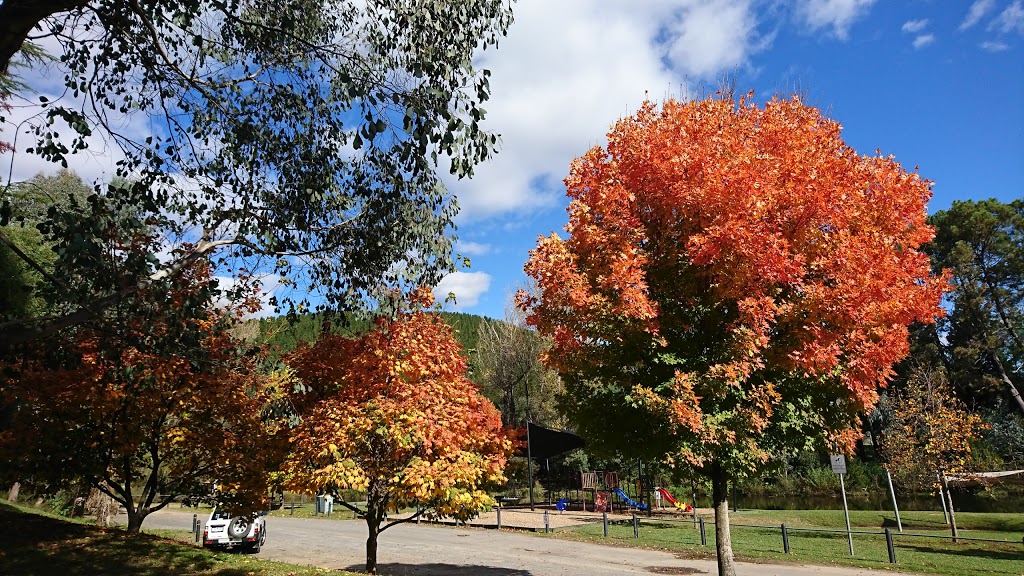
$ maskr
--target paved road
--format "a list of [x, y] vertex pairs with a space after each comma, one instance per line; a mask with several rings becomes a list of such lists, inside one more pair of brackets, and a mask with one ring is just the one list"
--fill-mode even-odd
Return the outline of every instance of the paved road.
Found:
[[[380, 536], [378, 555], [378, 571], [387, 576], [607, 576], [630, 574], [718, 574], [714, 561], [683, 559], [670, 553], [573, 542], [521, 533], [473, 528], [458, 528], [404, 524], [389, 529]], [[362, 522], [296, 518], [268, 517], [267, 522], [267, 540], [259, 556], [263, 558], [327, 568], [361, 571], [365, 563], [366, 528]], [[742, 563], [738, 565], [738, 576], [902, 576], [898, 573], [824, 566], [775, 565]], [[144, 528], [174, 528], [190, 530], [193, 514], [166, 510], [152, 515], [145, 520]]]

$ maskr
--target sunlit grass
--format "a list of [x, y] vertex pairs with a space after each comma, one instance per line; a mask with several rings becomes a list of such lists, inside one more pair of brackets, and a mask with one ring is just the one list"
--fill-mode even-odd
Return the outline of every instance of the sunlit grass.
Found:
[[[770, 559], [774, 561], [813, 564], [833, 564], [879, 569], [950, 575], [1024, 575], [1024, 515], [980, 513], [958, 515], [961, 537], [1009, 540], [1005, 543], [965, 541], [952, 543], [941, 512], [910, 512], [901, 514], [905, 530], [902, 536], [895, 528], [895, 515], [889, 512], [851, 511], [852, 530], [880, 532], [891, 523], [897, 564], [889, 564], [885, 537], [881, 534], [854, 534], [854, 556], [850, 555], [847, 534], [806, 531], [798, 528], [846, 529], [842, 510], [776, 511], [741, 511], [731, 514], [733, 548], [737, 558], [751, 560]], [[701, 545], [700, 532], [690, 521], [670, 522], [656, 519], [641, 519], [640, 539], [634, 539], [632, 524], [609, 525], [609, 539], [604, 539], [601, 525], [590, 525], [557, 533], [559, 537], [620, 545], [659, 548], [697, 557], [713, 557], [715, 544], [714, 524], [706, 524], [707, 547]], [[791, 553], [784, 554], [781, 523], [796, 530], [788, 530]], [[911, 537], [910, 533], [944, 538]], [[743, 525], [762, 525], [766, 528], [754, 528]]]

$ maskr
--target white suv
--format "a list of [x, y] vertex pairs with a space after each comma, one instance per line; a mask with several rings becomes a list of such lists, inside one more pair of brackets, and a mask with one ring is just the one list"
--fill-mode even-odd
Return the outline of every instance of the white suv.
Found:
[[232, 516], [229, 512], [214, 507], [207, 521], [203, 538], [203, 547], [208, 548], [220, 548], [247, 547], [254, 553], [258, 553], [266, 538], [266, 522], [263, 515], [255, 513], [249, 516], [239, 515]]

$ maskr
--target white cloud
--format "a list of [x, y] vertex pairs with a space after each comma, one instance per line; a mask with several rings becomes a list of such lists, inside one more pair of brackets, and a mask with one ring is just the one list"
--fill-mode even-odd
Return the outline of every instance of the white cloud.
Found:
[[500, 154], [478, 168], [474, 180], [448, 183], [450, 190], [458, 196], [464, 220], [511, 212], [523, 213], [558, 205], [565, 194], [561, 184], [571, 160], [602, 141], [610, 124], [636, 110], [645, 97], [654, 100], [684, 92], [689, 81], [715, 81], [718, 74], [747, 64], [750, 55], [766, 46], [771, 37], [760, 34], [753, 0], [558, 0], [522, 0], [515, 5], [515, 22], [497, 50], [484, 53], [477, 63], [491, 70], [492, 99], [483, 105], [487, 110], [486, 127], [502, 135]]
[[[256, 279], [260, 289], [259, 302], [262, 308], [256, 312], [245, 315], [245, 319], [262, 318], [269, 317], [275, 315], [275, 310], [274, 306], [270, 305], [270, 299], [281, 286], [281, 276], [273, 274], [259, 274]], [[223, 291], [229, 290], [238, 284], [238, 280], [228, 276], [219, 275], [215, 277], [218, 282], [219, 289]], [[217, 303], [218, 306], [225, 307], [231, 303], [227, 298], [221, 298]]]
[[[26, 180], [40, 173], [49, 174], [57, 172], [63, 166], [26, 151], [36, 146], [37, 138], [32, 132], [33, 126], [46, 124], [45, 110], [38, 102], [37, 96], [33, 96], [33, 101], [15, 99], [10, 102], [12, 108], [3, 115], [5, 120], [0, 128], [0, 138], [15, 145], [15, 151], [0, 155], [0, 172], [3, 182], [7, 181], [8, 174], [13, 182]], [[69, 169], [81, 176], [89, 184], [109, 181], [115, 172], [115, 162], [124, 158], [124, 154], [117, 144], [107, 139], [105, 130], [95, 129], [85, 140], [88, 145], [86, 149], [65, 155]], [[143, 120], [124, 116], [114, 119], [113, 127], [121, 133], [140, 140], [151, 134]], [[61, 142], [70, 147], [75, 132], [62, 120], [55, 120], [54, 124], [47, 128], [61, 134]], [[27, 93], [46, 96], [51, 102], [57, 100], [59, 95], [44, 91]], [[79, 104], [64, 98], [59, 103], [71, 109], [80, 108]]]
[[1009, 45], [1003, 42], [993, 41], [985, 41], [980, 44], [980, 47], [985, 50], [991, 52], [1000, 52], [1005, 51], [1009, 49]]
[[445, 276], [433, 290], [436, 299], [442, 303], [450, 293], [454, 293], [456, 297], [456, 302], [453, 307], [456, 311], [472, 307], [478, 304], [480, 296], [488, 291], [491, 283], [491, 276], [483, 272], [455, 272]]
[[492, 246], [493, 245], [462, 240], [458, 240], [455, 246], [456, 252], [463, 255], [476, 256], [480, 256], [488, 254], [492, 250]]
[[919, 35], [915, 38], [913, 42], [913, 46], [916, 50], [932, 44], [935, 40], [935, 36], [932, 34], [926, 34], [924, 35]]
[[971, 5], [965, 18], [958, 28], [962, 31], [970, 28], [977, 24], [994, 6], [996, 0], [975, 0], [975, 2]]
[[[76, 133], [62, 120], [56, 120], [52, 126], [45, 127], [47, 109], [40, 104], [39, 96], [47, 97], [49, 107], [58, 106], [79, 111], [87, 116], [93, 134], [85, 138], [86, 150], [65, 154], [69, 169], [81, 176], [86, 183], [107, 182], [115, 173], [116, 163], [125, 156], [111, 132], [129, 140], [140, 141], [154, 134], [151, 117], [146, 114], [120, 112], [102, 108], [102, 118], [108, 128], [99, 128], [92, 102], [83, 94], [75, 97], [65, 84], [66, 67], [58, 60], [64, 53], [64, 46], [55, 36], [45, 35], [35, 41], [44, 52], [52, 57], [50, 61], [17, 67], [13, 70], [28, 87], [13, 96], [8, 102], [12, 109], [3, 115], [6, 119], [0, 127], [0, 139], [16, 144], [16, 152], [0, 155], [0, 182], [26, 180], [40, 173], [51, 174], [59, 170], [62, 166], [25, 151], [36, 145], [36, 137], [32, 132], [33, 126], [42, 126], [60, 134], [60, 141], [69, 147]], [[101, 35], [97, 23], [89, 13], [79, 19], [74, 19], [74, 30], [64, 30], [80, 40], [98, 40]], [[129, 85], [128, 90], [137, 88]]]
[[908, 33], [916, 33], [921, 31], [927, 26], [929, 21], [926, 19], [921, 19], [919, 20], [911, 20], [904, 23], [901, 28], [902, 31]]
[[757, 28], [757, 19], [749, 1], [719, 1], [691, 3], [679, 11], [674, 19], [666, 23], [666, 32], [672, 36], [667, 54], [674, 70], [701, 78], [712, 78], [722, 71], [743, 65], [750, 54], [764, 48], [767, 41], [758, 41]]
[[1021, 0], [1015, 0], [1012, 4], [1005, 9], [991, 24], [990, 29], [994, 28], [1000, 32], [1006, 34], [1015, 32], [1020, 34], [1024, 34], [1024, 7]]
[[857, 20], [867, 13], [876, 0], [804, 0], [797, 5], [797, 13], [813, 31], [830, 27], [837, 38], [845, 40], [848, 36], [850, 26]]

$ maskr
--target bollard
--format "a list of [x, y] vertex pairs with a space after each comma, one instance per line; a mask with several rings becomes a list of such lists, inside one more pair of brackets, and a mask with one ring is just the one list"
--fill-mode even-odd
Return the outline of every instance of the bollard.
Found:
[[701, 542], [702, 547], [707, 545], [705, 522], [702, 516], [699, 520], [699, 526]]
[[293, 501], [290, 507], [290, 516], [294, 516], [294, 511], [296, 507], [296, 505]]
[[197, 523], [194, 529], [196, 543], [200, 543], [202, 538], [201, 534], [202, 530], [201, 527], [201, 523]]
[[607, 538], [608, 536], [608, 529], [607, 512], [603, 512], [602, 514], [603, 532], [604, 537]]
[[194, 532], [198, 523], [198, 516], [199, 515], [195, 514], [193, 516], [193, 523], [192, 527]]
[[634, 538], [639, 540], [639, 521], [637, 516], [635, 512], [633, 514], [633, 524]]
[[895, 552], [891, 529], [889, 528], [885, 528], [885, 532], [887, 548], [889, 558], [889, 562], [894, 564], [896, 563]]
[[501, 516], [502, 510], [500, 506], [497, 509], [497, 529], [500, 530], [502, 526], [501, 520]]
[[544, 512], [544, 532], [547, 533], [549, 532], [549, 513], [546, 509]]
[[791, 552], [787, 528], [784, 522], [781, 526], [782, 537], [783, 541], [784, 553], [788, 554]]

